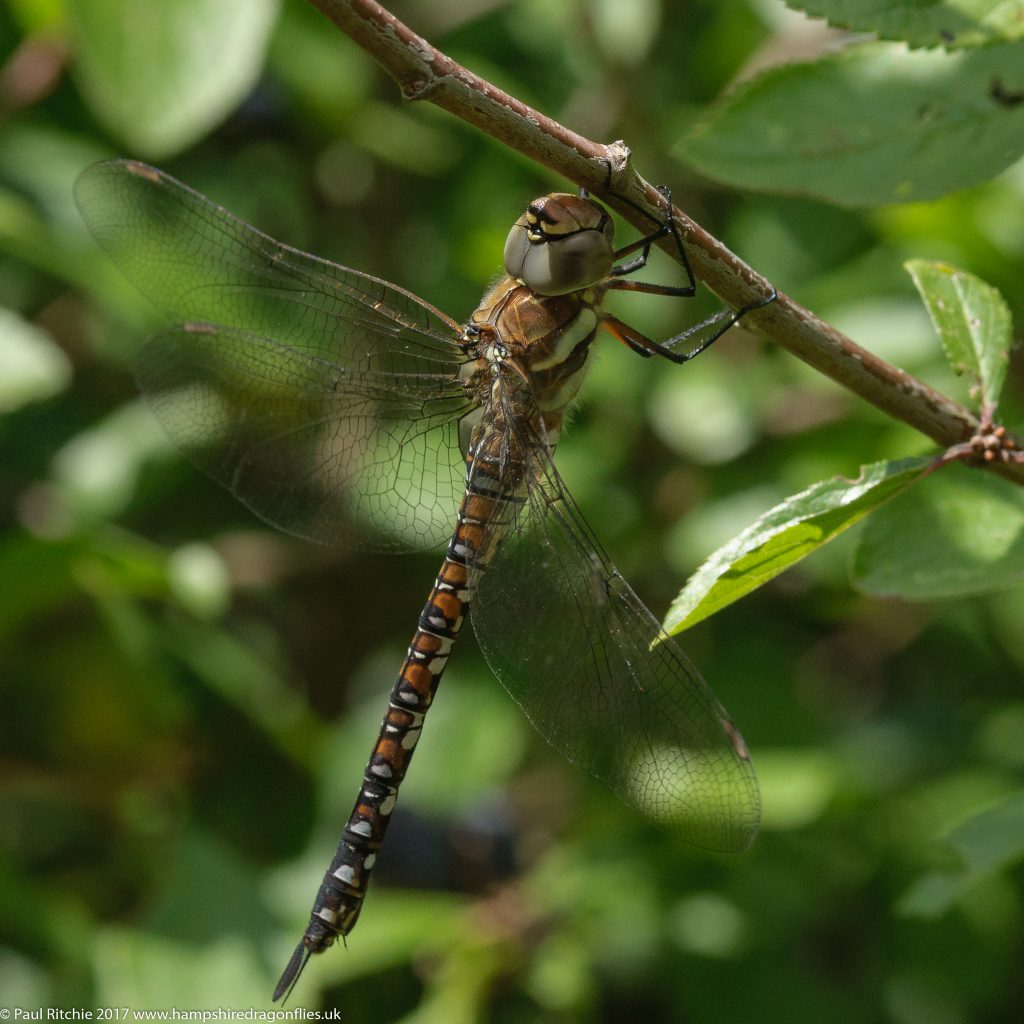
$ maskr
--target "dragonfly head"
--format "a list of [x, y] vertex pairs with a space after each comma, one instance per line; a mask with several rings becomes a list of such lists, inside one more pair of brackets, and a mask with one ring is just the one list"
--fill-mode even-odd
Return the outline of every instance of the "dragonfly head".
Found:
[[553, 193], [533, 201], [511, 229], [504, 248], [504, 266], [509, 275], [540, 295], [561, 295], [596, 285], [607, 275], [613, 264], [613, 222], [607, 211], [591, 199], [568, 193]]

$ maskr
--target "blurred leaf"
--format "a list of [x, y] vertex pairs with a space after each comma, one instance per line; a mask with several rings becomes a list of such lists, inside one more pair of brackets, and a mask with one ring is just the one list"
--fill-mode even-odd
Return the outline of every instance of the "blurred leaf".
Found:
[[367, 98], [374, 76], [374, 62], [363, 50], [341, 33], [324, 31], [323, 15], [310, 4], [284, 4], [271, 37], [268, 53], [268, 63], [274, 78], [292, 92], [303, 107], [302, 113], [308, 118], [315, 117], [333, 132], [344, 132], [351, 116]]
[[981, 387], [982, 408], [995, 409], [1008, 367], [1011, 340], [1011, 313], [999, 291], [973, 275], [956, 269], [944, 263], [912, 259], [905, 264], [926, 306], [950, 363], [958, 374], [969, 373]]
[[71, 364], [64, 352], [45, 331], [26, 321], [10, 310], [0, 307], [0, 414], [10, 413], [29, 403], [49, 398], [63, 390], [71, 380]]
[[0, 646], [24, 623], [65, 599], [77, 590], [73, 580], [70, 563], [80, 549], [76, 542], [49, 543], [21, 532], [6, 533], [0, 543], [0, 578], [5, 579], [5, 589], [8, 599], [0, 603]]
[[87, 238], [87, 232], [73, 200], [72, 190], [74, 182], [84, 167], [109, 155], [109, 150], [95, 140], [79, 132], [71, 132], [38, 120], [21, 119], [5, 126], [0, 137], [0, 177], [18, 188], [19, 192], [31, 198], [52, 231], [68, 232], [70, 242]]
[[263, 734], [298, 763], [314, 767], [321, 763], [322, 753], [329, 739], [329, 730], [322, 725], [299, 695], [287, 686], [277, 665], [262, 650], [256, 650], [230, 633], [210, 630], [203, 625], [190, 622], [175, 622], [164, 625], [162, 633], [163, 640], [173, 651], [209, 688], [259, 727]]
[[588, 12], [596, 44], [615, 62], [634, 66], [644, 59], [657, 37], [662, 15], [661, 4], [654, 0], [633, 0], [628, 4], [623, 4], [618, 0], [591, 0]]
[[814, 17], [825, 17], [830, 25], [858, 32], [874, 32], [882, 39], [905, 41], [913, 46], [928, 47], [968, 47], [1019, 39], [1024, 33], [1024, 2], [1017, 0], [933, 0], [927, 3], [911, 0], [881, 3], [877, 0], [786, 0], [788, 6]]
[[143, 920], [131, 929], [108, 927], [96, 938], [94, 949], [97, 979], [97, 997], [103, 1004], [195, 1009], [213, 1005], [247, 1008], [269, 999], [270, 991], [258, 945], [274, 924], [274, 917], [261, 898], [256, 872], [231, 850], [200, 830], [188, 832], [166, 852], [158, 885]]
[[124, 509], [134, 496], [138, 475], [145, 462], [159, 454], [171, 455], [172, 450], [163, 433], [145, 406], [138, 400], [117, 409], [90, 429], [72, 438], [52, 458], [52, 476], [69, 514], [79, 523], [114, 517]]
[[159, 550], [127, 533], [113, 531], [54, 540], [42, 539], [23, 532], [8, 533], [0, 541], [0, 578], [4, 579], [7, 599], [0, 603], [0, 643], [4, 642], [33, 617], [43, 618], [55, 608], [85, 591], [91, 594], [104, 591], [143, 596], [165, 595], [168, 589], [164, 555]]
[[31, 35], [49, 30], [60, 24], [63, 18], [65, 3], [61, 0], [8, 0], [8, 6], [12, 14], [24, 31], [25, 35]]
[[258, 895], [260, 876], [231, 849], [212, 836], [196, 828], [184, 835], [175, 843], [162, 860], [162, 887], [155, 893], [147, 910], [145, 924], [150, 930], [180, 941], [193, 943], [210, 942], [225, 936], [240, 935], [252, 944], [274, 924], [274, 916]]
[[770, 749], [757, 751], [757, 772], [763, 800], [762, 828], [769, 830], [782, 830], [806, 827], [821, 817], [830, 802], [841, 789], [841, 766], [837, 758], [824, 750], [812, 749]]
[[931, 463], [930, 458], [913, 458], [892, 462], [881, 462], [862, 467], [860, 476], [853, 481], [839, 477], [820, 482], [775, 506], [730, 542], [712, 555], [693, 575], [669, 609], [663, 624], [669, 634], [679, 633], [762, 585], [833, 538], [921, 477]]
[[945, 838], [942, 844], [950, 858], [955, 860], [955, 867], [930, 872], [920, 877], [899, 900], [898, 910], [910, 917], [933, 918], [947, 912], [960, 895], [983, 878], [1021, 859], [1024, 855], [1024, 794], [1019, 794], [1001, 805], [984, 810], [955, 828]]
[[1009, 44], [966, 51], [909, 51], [903, 45], [878, 43], [851, 47], [809, 63], [781, 65], [734, 89], [674, 148], [677, 156], [718, 181], [741, 188], [817, 197], [845, 206], [925, 201], [988, 180], [1024, 156], [1024, 104], [999, 100], [996, 83], [1024, 87], [1024, 47]]
[[179, 0], [164, 4], [139, 4], [129, 0], [78, 0], [69, 7], [81, 89], [98, 119], [136, 153], [152, 157], [172, 155], [198, 140], [237, 106], [253, 87], [262, 68], [266, 44], [277, 13], [277, 0]]
[[[88, 945], [92, 935], [88, 915], [83, 908], [63, 898], [34, 873], [26, 871], [8, 848], [15, 846], [6, 836], [4, 846], [0, 851], [0, 912], [4, 921], [5, 945], [13, 939], [20, 942], [28, 949], [43, 949], [61, 962], [63, 971], [79, 972], [88, 960]], [[5, 948], [1, 961], [4, 976], [10, 974], [11, 961], [16, 961]], [[12, 989], [5, 984], [3, 989], [5, 1001], [12, 998]], [[33, 982], [22, 973], [21, 984]], [[66, 918], [58, 924], [64, 910]]]
[[739, 908], [732, 902], [711, 891], [711, 893], [697, 893], [687, 897], [675, 907], [670, 921], [671, 933], [674, 943], [688, 953], [705, 957], [729, 959], [735, 956], [749, 939], [750, 926], [749, 921]]
[[199, 543], [191, 543], [183, 546], [170, 554], [167, 564], [168, 581], [171, 590], [177, 601], [193, 615], [202, 619], [216, 619], [227, 610], [231, 599], [231, 587], [228, 572], [223, 559], [212, 546]]
[[[54, 234], [35, 206], [20, 193], [0, 186], [0, 252], [6, 251], [25, 264], [40, 268], [46, 273], [77, 283], [83, 276], [82, 260], [77, 252], [69, 251]], [[1, 147], [5, 139], [0, 139]]]
[[1024, 581], [1024, 489], [987, 473], [952, 464], [933, 474], [925, 484], [904, 495], [871, 518], [859, 542], [851, 571], [858, 588], [877, 597], [898, 597], [910, 600], [929, 600], [991, 592], [1012, 587]]
[[238, 932], [204, 944], [175, 941], [137, 927], [109, 926], [94, 937], [90, 945], [95, 960], [96, 1002], [106, 1006], [131, 1006], [164, 1011], [200, 1010], [210, 1006], [250, 1010], [255, 1005], [270, 1004], [270, 985], [261, 961], [252, 947], [252, 939]]
[[449, 124], [431, 115], [424, 117], [415, 115], [392, 104], [365, 102], [354, 115], [351, 130], [352, 139], [379, 159], [393, 164], [413, 174], [435, 177], [447, 171], [460, 157], [460, 145], [459, 136], [451, 132]]

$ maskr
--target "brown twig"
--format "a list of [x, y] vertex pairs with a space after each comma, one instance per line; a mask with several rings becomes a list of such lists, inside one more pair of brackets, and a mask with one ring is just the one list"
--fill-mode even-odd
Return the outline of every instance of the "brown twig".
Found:
[[[436, 49], [374, 0], [308, 0], [377, 61], [394, 78], [407, 100], [428, 100], [517, 151], [591, 191], [642, 233], [663, 220], [664, 197], [632, 168], [628, 146], [621, 142], [603, 145], [584, 138], [492, 85]], [[777, 302], [750, 313], [745, 321], [776, 343], [886, 413], [910, 425], [946, 448], [967, 441], [978, 432], [978, 418], [963, 406], [863, 348], [782, 293]], [[736, 309], [770, 292], [770, 283], [677, 208], [672, 210], [696, 275], [725, 302]], [[1001, 475], [1024, 484], [1024, 465], [999, 461], [991, 467]], [[673, 254], [670, 240], [664, 250]]]

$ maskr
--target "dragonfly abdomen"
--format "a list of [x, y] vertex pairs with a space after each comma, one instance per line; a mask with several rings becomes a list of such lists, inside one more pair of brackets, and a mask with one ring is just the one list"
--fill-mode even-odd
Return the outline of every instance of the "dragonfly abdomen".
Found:
[[466, 490], [459, 510], [456, 527], [391, 693], [387, 712], [365, 770], [359, 794], [314, 901], [309, 924], [275, 990], [274, 1000], [287, 993], [311, 954], [322, 952], [354, 928], [364, 901], [378, 849], [383, 841], [399, 792], [454, 643], [469, 611], [468, 568], [483, 566], [502, 529], [493, 514], [502, 500], [497, 491], [496, 468], [482, 461], [474, 466], [471, 454]]

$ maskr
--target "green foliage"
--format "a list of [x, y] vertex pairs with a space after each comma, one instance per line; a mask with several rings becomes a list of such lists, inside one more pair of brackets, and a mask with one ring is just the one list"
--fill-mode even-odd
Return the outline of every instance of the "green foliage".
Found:
[[139, 154], [154, 157], [170, 156], [192, 144], [222, 121], [250, 91], [262, 67], [267, 39], [277, 13], [277, 0], [177, 0], [173, 3], [155, 5], [142, 15], [133, 0], [77, 0], [68, 7], [70, 38], [76, 54], [82, 93], [106, 129]]
[[0, 413], [12, 412], [31, 402], [47, 399], [63, 390], [70, 382], [70, 364], [62, 349], [55, 345], [49, 335], [9, 310], [0, 308], [0, 361], [6, 370], [0, 384]]
[[[1019, 488], [989, 477], [952, 475], [941, 459], [914, 458], [865, 466], [856, 480], [833, 479], [816, 484], [772, 508], [715, 553], [696, 571], [670, 608], [663, 625], [669, 634], [679, 633], [756, 589], [827, 543], [876, 509], [856, 553], [854, 575], [859, 587], [876, 596], [923, 600], [1002, 590], [1020, 583], [1024, 556], [1024, 495]], [[1011, 339], [1010, 312], [1000, 293], [979, 279], [944, 264], [915, 260], [906, 265], [928, 310], [950, 365], [957, 374], [970, 373], [981, 396], [981, 413], [994, 415], [1006, 373]], [[936, 469], [944, 469], [940, 478], [888, 505]]]
[[947, 265], [913, 259], [905, 265], [920, 293], [951, 364], [958, 374], [968, 373], [979, 390], [982, 408], [995, 409], [1005, 379], [1011, 341], [1011, 317], [1008, 307], [999, 292], [979, 279]]
[[676, 154], [710, 177], [733, 187], [812, 197], [845, 206], [867, 206], [899, 202], [922, 202], [990, 180], [1024, 155], [1024, 104], [1001, 93], [1002, 83], [1024, 82], [1024, 48], [1014, 43], [952, 53], [941, 50], [909, 52], [903, 45], [878, 43], [851, 46], [808, 63], [787, 64], [772, 69], [743, 84], [713, 106], [676, 148]]
[[[167, 170], [282, 241], [400, 283], [462, 320], [496, 270], [507, 227], [533, 195], [570, 186], [426, 105], [402, 105], [390, 80], [307, 4], [184, 3], [148, 4], [16, 0], [0, 9], [0, 665], [0, 991], [7, 1006], [265, 1009], [352, 801], [385, 699], [439, 558], [348, 556], [273, 534], [174, 453], [137, 397], [132, 365], [148, 331], [166, 323], [100, 257], [73, 207], [70, 186], [82, 169], [103, 156], [159, 157]], [[600, 339], [579, 410], [559, 446], [558, 465], [602, 544], [657, 615], [711, 550], [716, 574], [695, 607], [685, 646], [744, 733], [762, 781], [764, 828], [749, 854], [711, 857], [655, 832], [540, 741], [465, 639], [459, 643], [422, 740], [363, 915], [348, 944], [312, 961], [289, 1006], [337, 1007], [346, 1021], [665, 1021], [1008, 1022], [1020, 1017], [1024, 645], [1020, 489], [979, 470], [944, 465], [921, 477], [936, 455], [923, 439], [739, 330], [681, 370]], [[1024, 192], [1018, 4], [822, 5], [831, 21], [912, 43], [977, 49], [935, 52], [851, 41], [814, 59], [799, 49], [804, 26], [758, 4], [519, 0], [503, 5], [442, 2], [402, 8], [417, 32], [527, 101], [597, 139], [626, 138], [643, 173], [777, 285], [873, 351], [962, 401], [991, 403], [1011, 430], [1024, 422], [1020, 355], [1005, 356], [1011, 322], [1024, 323]], [[616, 295], [612, 311], [655, 337], [667, 337], [718, 307], [703, 289], [694, 302]], [[694, 170], [750, 190], [747, 195], [707, 185]], [[677, 280], [672, 265], [652, 262], [650, 280]], [[756, 76], [728, 91], [740, 67]]]
[[884, 0], [813, 0], [806, 2], [787, 0], [788, 5], [812, 16], [825, 18], [830, 25], [849, 30], [876, 33], [881, 39], [905, 41], [913, 46], [928, 47], [938, 46], [962, 48], [1020, 39], [1024, 32], [1024, 5], [1018, 0], [945, 0], [923, 3], [906, 0], [891, 2]]
[[893, 462], [882, 462], [863, 467], [855, 480], [835, 479], [816, 484], [771, 509], [724, 547], [715, 552], [694, 574], [670, 608], [664, 623], [665, 630], [672, 635], [686, 629], [766, 583], [858, 522], [866, 515], [922, 477], [932, 460], [917, 458]]
[[1024, 583], [1024, 493], [1021, 488], [992, 476], [950, 465], [870, 519], [858, 546], [852, 571], [858, 587], [878, 597], [900, 597], [911, 601], [956, 597], [1006, 589]]
[[899, 909], [909, 916], [935, 918], [948, 911], [964, 891], [1003, 868], [1024, 859], [1024, 797], [1016, 796], [980, 812], [953, 828], [942, 842], [953, 864], [944, 869], [928, 872], [914, 882], [899, 903]]
[[[858, 586], [876, 596], [919, 600], [975, 594], [1015, 587], [1024, 577], [1024, 491], [992, 476], [967, 473], [950, 464], [921, 486], [878, 513], [869, 523], [856, 553], [853, 573]], [[957, 374], [968, 373], [975, 382], [983, 421], [996, 411], [1008, 364], [1011, 339], [1010, 312], [1000, 293], [979, 279], [942, 264], [916, 260], [907, 265], [928, 310], [950, 364]]]

